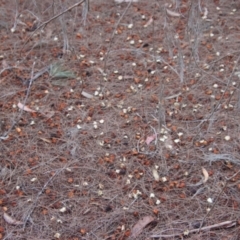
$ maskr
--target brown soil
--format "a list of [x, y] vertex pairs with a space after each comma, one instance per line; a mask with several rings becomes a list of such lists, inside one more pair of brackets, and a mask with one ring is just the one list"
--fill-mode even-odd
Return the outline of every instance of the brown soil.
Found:
[[[132, 3], [117, 3], [112, 0], [92, 0], [86, 17], [86, 5], [79, 5], [56, 18], [52, 18], [77, 2], [75, 1], [2, 0], [0, 4], [0, 35], [1, 39], [0, 56], [0, 203], [2, 217], [0, 221], [0, 239], [19, 240], [28, 239], [106, 240], [125, 239], [145, 239], [204, 239], [208, 240], [239, 239], [240, 206], [240, 126], [240, 94], [239, 90], [240, 64], [240, 6], [239, 1], [216, 0], [212, 1], [183, 1], [142, 0]], [[146, 216], [155, 218], [149, 224], [140, 226], [139, 220]], [[230, 223], [212, 227], [226, 221]], [[139, 234], [134, 233], [137, 224]]]

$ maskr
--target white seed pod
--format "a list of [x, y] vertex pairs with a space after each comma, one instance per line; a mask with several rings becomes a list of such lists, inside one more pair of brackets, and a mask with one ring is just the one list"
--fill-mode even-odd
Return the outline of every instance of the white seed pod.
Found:
[[58, 210], [63, 213], [66, 212], [66, 207], [62, 207], [62, 208]]
[[157, 180], [157, 183], [160, 179], [160, 177], [158, 173], [157, 169], [153, 168], [153, 171], [152, 169], [153, 176], [156, 182]]
[[213, 203], [213, 199], [212, 198], [208, 198], [207, 201], [208, 203], [212, 204]]
[[202, 168], [202, 172], [204, 176], [203, 183], [206, 183], [209, 177], [209, 175], [207, 171], [203, 166]]

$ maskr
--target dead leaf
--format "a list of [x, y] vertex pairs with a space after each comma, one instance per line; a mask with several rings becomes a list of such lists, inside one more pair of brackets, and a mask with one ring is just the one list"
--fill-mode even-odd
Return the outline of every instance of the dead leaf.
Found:
[[82, 90], [81, 95], [87, 98], [93, 98], [93, 95], [90, 94], [84, 91], [83, 92]]
[[146, 144], [149, 145], [152, 141], [156, 139], [157, 135], [158, 134], [155, 134], [151, 136], [148, 136], [146, 140]]
[[208, 10], [205, 6], [204, 8], [204, 13], [202, 17], [203, 19], [207, 19], [208, 14]]
[[25, 105], [23, 105], [23, 104], [19, 102], [17, 106], [21, 109], [28, 112], [36, 112], [36, 111], [31, 109]]
[[152, 172], [153, 174], [153, 178], [154, 176], [155, 181], [159, 181], [160, 179], [160, 177], [158, 173], [157, 169], [153, 168]]
[[202, 172], [204, 176], [203, 183], [206, 183], [209, 177], [209, 175], [207, 171], [203, 166], [202, 168]]
[[179, 13], [172, 11], [168, 9], [166, 9], [168, 15], [174, 17], [180, 17], [181, 15]]
[[42, 137], [38, 138], [47, 143], [51, 143], [51, 141], [45, 138], [40, 138]]
[[149, 26], [153, 21], [153, 18], [151, 16], [150, 18], [144, 26], [145, 27]]
[[6, 222], [12, 225], [23, 225], [24, 223], [25, 222], [18, 221], [14, 219], [5, 212], [4, 211], [3, 217]]
[[134, 225], [134, 227], [132, 229], [131, 234], [132, 232], [131, 237], [135, 238], [142, 232], [144, 227], [145, 227], [150, 223], [155, 220], [154, 219], [152, 216], [146, 216], [142, 218]]

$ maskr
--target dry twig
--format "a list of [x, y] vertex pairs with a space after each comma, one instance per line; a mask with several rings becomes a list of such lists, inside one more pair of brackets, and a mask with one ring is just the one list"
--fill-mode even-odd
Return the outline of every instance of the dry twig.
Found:
[[61, 16], [67, 12], [80, 5], [86, 1], [87, 0], [83, 0], [79, 2], [78, 2], [75, 4], [74, 4], [65, 10], [58, 14], [54, 16], [48, 20], [44, 22], [33, 31], [33, 32], [26, 41], [22, 48], [23, 49], [24, 47], [30, 39], [31, 39], [35, 32], [44, 27], [52, 21]]
[[208, 226], [200, 228], [190, 230], [186, 230], [186, 233], [178, 233], [166, 235], [160, 234], [151, 235], [150, 237], [155, 238], [161, 238], [161, 237], [165, 238], [169, 238], [178, 236], [183, 235], [189, 235], [191, 233], [195, 233], [200, 231], [208, 231], [213, 229], [224, 228], [228, 228], [233, 227], [237, 225], [237, 221], [236, 220], [228, 221], [223, 222]]

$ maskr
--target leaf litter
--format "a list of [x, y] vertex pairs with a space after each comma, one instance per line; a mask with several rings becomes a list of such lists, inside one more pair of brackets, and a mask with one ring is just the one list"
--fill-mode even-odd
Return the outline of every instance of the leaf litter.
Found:
[[203, 182], [204, 183], [206, 183], [209, 177], [209, 175], [207, 171], [203, 166], [202, 168], [202, 172], [204, 177]]
[[134, 225], [134, 226], [131, 231], [131, 237], [135, 238], [138, 237], [146, 226], [153, 221], [154, 221], [154, 218], [151, 216], [146, 216], [142, 218]]
[[19, 102], [17, 106], [21, 109], [28, 112], [36, 112], [36, 111], [31, 109], [27, 106], [23, 104], [20, 102]]
[[155, 135], [148, 136], [146, 140], [146, 144], [149, 145], [152, 141], [156, 139], [157, 135], [158, 134], [153, 134]]
[[25, 223], [21, 221], [19, 221], [13, 218], [5, 212], [4, 211], [3, 217], [6, 222], [11, 225], [16, 225], [17, 226], [22, 225]]
[[[238, 6], [234, 6], [225, 1], [206, 1], [170, 1], [166, 7], [172, 10], [164, 12], [164, 1], [148, 1], [142, 0], [137, 3], [132, 2], [119, 4], [113, 1], [91, 1], [85, 29], [78, 14], [70, 21], [73, 11], [61, 15], [63, 23], [68, 20], [66, 29], [55, 19], [46, 26], [54, 29], [51, 39], [57, 36], [58, 40], [51, 41], [47, 48], [32, 48], [35, 42], [45, 40], [39, 29], [23, 51], [19, 54], [22, 42], [15, 39], [27, 39], [30, 32], [18, 30], [9, 35], [4, 29], [1, 38], [3, 44], [1, 58], [3, 68], [8, 68], [1, 72], [0, 132], [0, 145], [5, 149], [1, 153], [1, 168], [8, 167], [15, 174], [1, 174], [0, 204], [3, 208], [12, 205], [14, 216], [18, 216], [29, 199], [37, 199], [31, 216], [37, 224], [28, 224], [24, 233], [13, 225], [19, 222], [14, 218], [2, 221], [6, 226], [3, 238], [12, 234], [12, 239], [53, 239], [55, 233], [59, 233], [60, 239], [84, 239], [93, 236], [100, 239], [124, 239], [130, 235], [130, 230], [141, 216], [153, 216], [160, 219], [154, 229], [145, 226], [148, 221], [135, 227], [132, 231], [135, 238], [140, 240], [149, 238], [151, 234], [189, 228], [189, 234], [193, 234], [188, 225], [197, 221], [196, 217], [204, 219], [212, 226], [218, 222], [216, 216], [232, 219], [239, 211], [239, 174], [235, 176], [220, 196], [215, 198], [220, 191], [219, 176], [223, 179], [237, 173], [239, 168], [239, 147], [237, 130], [239, 113], [235, 103], [239, 103], [236, 86], [238, 79], [234, 74], [234, 62], [238, 62], [238, 48], [236, 32], [238, 24]], [[47, 20], [52, 18], [52, 11], [44, 9], [47, 1], [43, 0], [41, 4], [42, 11], [36, 13], [35, 3], [16, 8], [12, 0], [3, 2], [1, 10], [14, 8], [24, 24], [34, 24], [35, 15]], [[18, 99], [26, 96], [26, 90], [30, 90], [26, 103], [30, 103], [24, 111], [32, 112], [35, 103], [39, 113], [21, 117], [17, 131], [12, 131], [10, 127], [19, 113], [15, 108]], [[67, 167], [65, 173], [57, 177], [38, 200], [37, 196], [39, 187], [47, 183], [56, 170]], [[222, 228], [211, 232], [218, 238], [231, 236], [236, 238], [236, 228], [226, 230]], [[59, 232], [59, 225], [49, 220], [65, 206], [67, 210], [58, 221], [64, 221]], [[169, 128], [167, 132], [158, 132], [159, 138], [149, 133], [149, 127], [160, 129], [163, 125]], [[67, 8], [71, 1], [57, 1], [54, 11]], [[69, 43], [74, 51], [66, 55], [61, 47]], [[213, 214], [208, 212], [211, 205], [206, 200], [210, 195], [215, 205]], [[128, 198], [133, 189], [142, 193], [135, 199]], [[185, 72], [182, 85], [176, 77], [181, 71]], [[21, 84], [32, 75], [30, 86]], [[230, 138], [224, 139], [226, 125]], [[15, 202], [4, 202], [8, 195]], [[24, 187], [24, 191], [14, 188], [19, 184]], [[208, 116], [215, 116], [212, 122], [208, 124]], [[203, 240], [210, 235], [201, 231]], [[58, 66], [54, 65], [56, 58], [61, 58]], [[98, 189], [98, 183], [102, 183], [105, 189]], [[13, 61], [11, 49], [14, 49], [14, 57], [17, 61]], [[211, 69], [202, 67], [207, 62]], [[26, 16], [28, 11], [33, 14], [30, 18]], [[224, 58], [216, 57], [219, 51]], [[153, 92], [157, 97], [149, 99]], [[10, 130], [9, 139], [4, 140]], [[231, 47], [231, 55], [226, 51]], [[102, 118], [105, 124], [99, 124]], [[172, 223], [169, 229], [168, 220]], [[99, 222], [105, 222], [100, 227]], [[160, 101], [163, 107], [159, 108]]]

